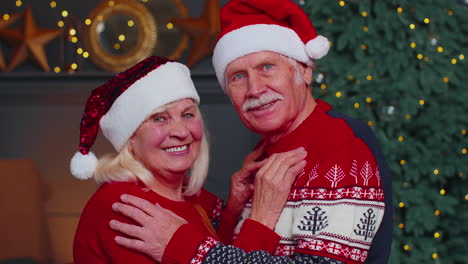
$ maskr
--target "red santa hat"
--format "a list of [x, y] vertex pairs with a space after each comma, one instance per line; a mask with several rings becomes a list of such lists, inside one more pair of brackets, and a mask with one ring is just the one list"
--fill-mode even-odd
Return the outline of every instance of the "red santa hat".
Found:
[[200, 100], [190, 75], [190, 71], [185, 65], [160, 57], [153, 56], [146, 59], [125, 71], [117, 75], [101, 86], [92, 91], [91, 95], [86, 103], [80, 126], [80, 132], [79, 151], [73, 156], [70, 166], [72, 175], [80, 179], [87, 179], [93, 177], [98, 162], [96, 157], [90, 150], [97, 136], [100, 127], [104, 135], [112, 144], [116, 151], [120, 151], [128, 140], [138, 128], [154, 110], [168, 103], [185, 98], [193, 98], [198, 104]]
[[317, 34], [315, 29], [308, 17], [300, 7], [290, 0], [231, 0], [222, 8], [220, 16], [221, 22], [221, 30], [218, 41], [215, 47], [213, 55], [213, 64], [219, 82], [225, 90], [225, 70], [229, 63], [236, 59], [248, 54], [263, 51], [270, 51], [282, 54], [311, 66], [314, 59], [319, 59], [327, 54], [330, 46], [327, 38]]

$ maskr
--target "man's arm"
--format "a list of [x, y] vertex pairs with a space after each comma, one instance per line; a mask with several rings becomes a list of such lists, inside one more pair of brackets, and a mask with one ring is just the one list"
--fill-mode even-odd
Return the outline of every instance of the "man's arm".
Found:
[[201, 263], [206, 264], [226, 264], [230, 263], [243, 264], [250, 264], [254, 263], [259, 264], [344, 264], [345, 262], [325, 257], [303, 254], [296, 254], [294, 260], [287, 256], [274, 256], [265, 251], [256, 251], [246, 252], [239, 248], [232, 246], [218, 243], [207, 254], [202, 262], [193, 262], [190, 264], [197, 264]]

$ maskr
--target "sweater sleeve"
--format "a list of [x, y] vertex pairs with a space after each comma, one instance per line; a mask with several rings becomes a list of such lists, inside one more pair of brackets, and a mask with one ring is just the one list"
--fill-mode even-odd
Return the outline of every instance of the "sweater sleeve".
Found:
[[229, 245], [223, 245], [218, 243], [207, 253], [202, 262], [196, 261], [190, 263], [193, 264], [227, 264], [231, 263], [242, 264], [314, 264], [345, 264], [346, 262], [321, 256], [317, 256], [304, 254], [296, 254], [294, 259], [287, 256], [273, 256], [267, 252], [263, 251], [258, 251], [246, 252], [239, 248]]
[[[176, 264], [201, 263], [207, 254], [215, 245], [217, 241], [216, 239], [202, 235], [197, 229], [188, 224], [186, 224], [179, 228], [173, 236], [167, 246], [163, 256], [162, 264]], [[245, 252], [262, 250], [267, 251], [271, 254], [273, 253], [279, 240], [279, 236], [268, 228], [257, 222], [247, 219], [244, 224], [241, 232], [234, 243], [235, 246]]]

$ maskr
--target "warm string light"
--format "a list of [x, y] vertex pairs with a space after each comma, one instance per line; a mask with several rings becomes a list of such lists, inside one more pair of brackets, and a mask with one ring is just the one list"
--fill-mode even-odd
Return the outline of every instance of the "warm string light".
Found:
[[[74, 44], [78, 43], [79, 40], [77, 35], [78, 33], [76, 28], [72, 27], [68, 27], [66, 30], [67, 36], [67, 40]], [[61, 28], [65, 27], [65, 21], [71, 16], [68, 10], [62, 9], [64, 10], [59, 11], [60, 13], [60, 17], [65, 19], [57, 21], [57, 25], [60, 29]], [[74, 71], [78, 69], [78, 63], [74, 62], [68, 66], [63, 70], [69, 72]], [[58, 7], [57, 1], [51, 1], [50, 0], [49, 5], [51, 9], [54, 9]], [[54, 73], [60, 73], [62, 72], [62, 68], [58, 66], [54, 67]], [[84, 51], [80, 48], [79, 48], [75, 51], [79, 55], [83, 53]]]

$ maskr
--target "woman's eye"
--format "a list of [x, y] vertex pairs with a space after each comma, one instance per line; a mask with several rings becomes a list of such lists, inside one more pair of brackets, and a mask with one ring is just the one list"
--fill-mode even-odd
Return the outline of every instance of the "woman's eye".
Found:
[[194, 117], [194, 114], [192, 113], [184, 113], [183, 116], [185, 118], [189, 118]]
[[164, 122], [166, 119], [162, 116], [157, 116], [153, 118], [153, 121], [158, 122]]

